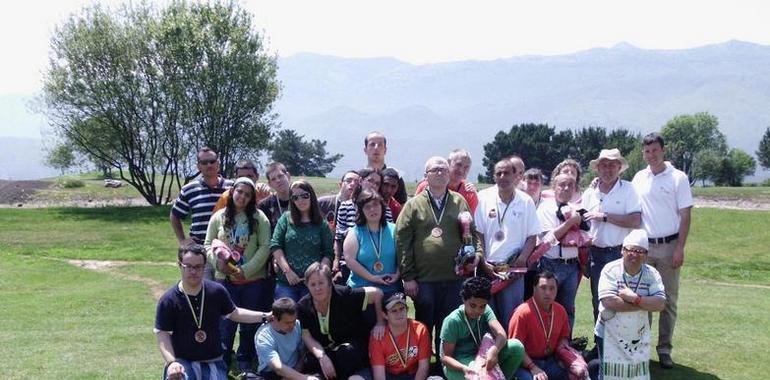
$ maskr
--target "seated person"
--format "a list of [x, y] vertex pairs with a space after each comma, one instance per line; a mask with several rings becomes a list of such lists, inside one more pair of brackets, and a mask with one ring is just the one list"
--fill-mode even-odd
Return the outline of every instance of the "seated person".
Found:
[[[524, 349], [521, 343], [514, 339], [507, 339], [503, 327], [497, 320], [492, 310], [488, 305], [491, 295], [491, 285], [489, 279], [482, 277], [471, 277], [463, 282], [461, 292], [462, 304], [444, 319], [441, 331], [441, 361], [444, 367], [444, 372], [448, 380], [462, 380], [469, 376], [479, 376], [479, 367], [492, 370], [500, 363], [500, 368], [507, 379], [511, 379], [522, 360]], [[479, 352], [484, 334], [490, 334], [494, 340], [494, 345], [484, 352]], [[481, 366], [470, 366], [477, 359], [477, 354], [486, 362]]]
[[424, 380], [428, 377], [429, 363], [431, 355], [430, 336], [425, 325], [418, 321], [408, 318], [408, 308], [405, 296], [401, 293], [395, 293], [383, 302], [383, 309], [387, 323], [384, 336], [380, 339], [370, 336], [369, 345], [370, 361], [374, 380], [406, 380], [411, 379]]
[[223, 317], [239, 323], [262, 323], [268, 318], [269, 314], [236, 307], [226, 289], [217, 282], [202, 279], [206, 262], [206, 251], [202, 245], [192, 244], [178, 248], [178, 262], [182, 280], [165, 292], [158, 302], [154, 328], [162, 357], [166, 363], [163, 378], [175, 380], [191, 378], [200, 379], [227, 379], [227, 368], [223, 359], [219, 324]]
[[295, 302], [286, 296], [275, 301], [272, 305], [273, 321], [264, 325], [258, 330], [254, 341], [258, 351], [259, 364], [258, 371], [260, 376], [267, 380], [278, 380], [282, 379], [299, 380], [317, 380], [318, 378], [313, 375], [302, 374], [304, 352], [302, 343], [300, 323], [297, 319], [297, 311]]
[[557, 280], [552, 272], [545, 270], [538, 273], [533, 290], [533, 297], [515, 309], [509, 324], [509, 337], [518, 339], [524, 345], [525, 351], [521, 367], [516, 372], [516, 377], [520, 380], [543, 379], [554, 380], [568, 380], [568, 371], [559, 365], [559, 361], [555, 354], [560, 345], [569, 345], [570, 331], [567, 313], [563, 306], [555, 301], [557, 290]]

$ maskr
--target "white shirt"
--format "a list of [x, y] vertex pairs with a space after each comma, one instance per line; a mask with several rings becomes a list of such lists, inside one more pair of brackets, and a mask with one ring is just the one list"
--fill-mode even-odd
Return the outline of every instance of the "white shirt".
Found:
[[642, 210], [642, 224], [650, 238], [662, 238], [679, 232], [679, 210], [692, 207], [693, 203], [691, 190], [687, 176], [681, 171], [673, 167], [669, 162], [665, 162], [666, 170], [654, 176], [649, 166], [636, 174], [631, 182], [640, 199]]
[[[549, 198], [543, 200], [537, 210], [537, 214], [541, 225], [541, 232], [543, 233], [554, 230], [563, 223], [556, 215], [557, 207], [556, 198]], [[578, 257], [578, 247], [561, 247], [561, 245], [556, 245], [549, 249], [544, 256], [553, 259], [568, 259]], [[571, 204], [569, 205], [576, 206], [575, 204]]]
[[[484, 235], [486, 261], [498, 263], [509, 260], [514, 251], [523, 247], [527, 237], [539, 234], [541, 230], [534, 203], [529, 195], [517, 189], [513, 198], [507, 206], [499, 197], [497, 185], [483, 190], [478, 193], [479, 202], [474, 215], [476, 230]], [[499, 241], [494, 237], [501, 229], [504, 234], [503, 240]]]
[[[642, 212], [641, 206], [639, 198], [630, 182], [620, 179], [618, 179], [608, 193], [602, 193], [598, 187], [586, 189], [582, 196], [582, 206], [588, 211], [595, 211], [608, 213], [625, 215]], [[591, 221], [590, 235], [593, 237], [593, 245], [604, 248], [622, 245], [624, 237], [633, 229], [619, 226], [609, 222], [605, 222], [600, 219], [595, 219]]]

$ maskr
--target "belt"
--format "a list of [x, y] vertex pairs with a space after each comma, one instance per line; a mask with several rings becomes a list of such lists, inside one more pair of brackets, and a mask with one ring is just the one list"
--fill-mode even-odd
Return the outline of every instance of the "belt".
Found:
[[577, 257], [565, 259], [561, 258], [553, 258], [543, 257], [543, 258], [548, 260], [555, 261], [561, 264], [573, 264], [578, 263], [578, 259]]
[[622, 245], [616, 245], [618, 246], [600, 247], [596, 246], [592, 246], [592, 248], [595, 250], [608, 252], [606, 251], [618, 251], [622, 249]]
[[655, 238], [650, 238], [649, 237], [648, 242], [652, 244], [663, 244], [668, 243], [678, 238], [679, 234], [678, 233], [674, 233], [674, 234], [665, 237]]

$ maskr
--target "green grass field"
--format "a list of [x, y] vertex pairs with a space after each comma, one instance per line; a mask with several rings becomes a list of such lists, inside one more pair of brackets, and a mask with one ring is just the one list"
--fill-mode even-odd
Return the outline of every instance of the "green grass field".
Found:
[[[0, 213], [0, 335], [0, 379], [52, 378], [73, 379], [145, 379], [158, 377], [162, 365], [152, 330], [155, 302], [149, 281], [165, 288], [172, 285], [179, 275], [173, 264], [176, 244], [167, 221], [168, 208], [135, 207], [131, 208], [95, 208], [3, 209]], [[770, 242], [765, 225], [770, 216], [769, 212], [705, 209], [695, 209], [682, 279], [679, 323], [676, 332], [674, 358], [680, 366], [664, 373], [653, 363], [653, 379], [762, 379], [770, 372], [770, 364], [761, 359], [770, 357], [770, 257], [764, 253]], [[578, 299], [578, 315], [575, 336], [591, 336], [591, 310], [587, 282], [583, 282]], [[67, 259], [120, 260], [130, 264], [101, 271], [80, 268], [66, 263]]]

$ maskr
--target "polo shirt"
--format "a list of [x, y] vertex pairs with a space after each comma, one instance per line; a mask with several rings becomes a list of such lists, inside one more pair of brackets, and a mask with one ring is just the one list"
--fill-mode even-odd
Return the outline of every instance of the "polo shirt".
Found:
[[332, 285], [328, 319], [329, 335], [323, 334], [321, 328], [316, 309], [310, 294], [303, 297], [298, 304], [298, 315], [303, 331], [307, 331], [325, 348], [355, 341], [366, 343], [368, 341], [369, 331], [368, 326], [365, 326], [363, 313], [369, 303], [364, 288], [351, 288], [346, 286]]
[[[543, 359], [547, 357], [545, 348], [549, 347], [552, 353], [556, 352], [559, 342], [565, 338], [570, 338], [570, 329], [568, 317], [565, 308], [557, 302], [552, 302], [552, 312], [549, 314], [540, 308], [541, 316], [544, 320], [542, 325], [534, 305], [534, 298], [530, 298], [529, 300], [517, 307], [512, 316], [508, 326], [509, 338], [515, 338], [522, 342], [528, 356], [533, 359]], [[553, 318], [553, 325], [550, 338], [546, 345], [546, 333], [543, 326], [549, 330], [551, 323], [551, 318]]]
[[[541, 224], [541, 232], [546, 233], [555, 229], [563, 223], [556, 215], [557, 205], [555, 198], [543, 199], [537, 210], [537, 214]], [[565, 259], [576, 258], [578, 255], [578, 247], [563, 247], [560, 245], [555, 245], [548, 250], [544, 256], [553, 259]]]
[[[171, 333], [172, 346], [177, 357], [191, 361], [197, 361], [214, 359], [223, 354], [219, 327], [221, 318], [232, 313], [236, 307], [225, 288], [218, 283], [204, 279], [202, 290], [197, 294], [189, 297], [197, 318], [200, 314], [201, 307], [203, 307], [203, 315], [201, 328], [206, 334], [206, 340], [200, 343], [194, 340], [194, 335], [198, 328], [193, 317], [193, 313], [183, 292], [178, 284], [167, 290], [159, 300], [157, 305], [154, 331], [163, 331]], [[202, 296], [205, 290], [205, 301]]]
[[[598, 185], [594, 188], [590, 188], [586, 189], [582, 196], [582, 207], [589, 211], [606, 212], [604, 213], [626, 215], [634, 213], [641, 212], [641, 206], [639, 198], [630, 182], [618, 178], [615, 184], [608, 193], [602, 193]], [[625, 237], [632, 229], [620, 226], [600, 220], [592, 220], [590, 224], [591, 228], [589, 232], [593, 239], [593, 245], [602, 248], [618, 246], [622, 244]]]
[[205, 238], [209, 220], [212, 214], [215, 205], [223, 193], [233, 185], [233, 181], [219, 177], [217, 186], [213, 188], [208, 186], [203, 178], [200, 177], [183, 186], [177, 198], [174, 202], [172, 209], [172, 213], [181, 220], [191, 214], [190, 236], [199, 243], [203, 242]]
[[303, 346], [301, 335], [301, 323], [296, 319], [294, 329], [290, 332], [285, 334], [275, 330], [271, 323], [267, 323], [260, 327], [257, 332], [255, 338], [255, 345], [257, 352], [259, 365], [258, 372], [262, 372], [266, 370], [273, 371], [269, 364], [273, 358], [278, 358], [281, 363], [287, 367], [294, 368], [300, 360]]
[[634, 176], [632, 183], [640, 199], [642, 211], [642, 223], [650, 238], [659, 238], [669, 236], [678, 232], [680, 223], [679, 210], [694, 206], [689, 181], [685, 173], [673, 167], [670, 162], [665, 162], [666, 170], [654, 176], [648, 165], [648, 167], [640, 171]]
[[[541, 233], [541, 228], [534, 203], [529, 195], [522, 191], [517, 189], [511, 202], [507, 205], [499, 199], [497, 185], [480, 191], [478, 195], [479, 203], [474, 216], [477, 231], [484, 235], [485, 245], [485, 256], [488, 261], [497, 263], [508, 261], [514, 251], [519, 250], [523, 247], [527, 237]], [[503, 240], [499, 241], [495, 238], [495, 234], [502, 230], [504, 234]], [[498, 222], [502, 218], [502, 224]]]
[[[453, 357], [462, 362], [466, 359], [475, 357], [478, 351], [481, 339], [489, 330], [489, 325], [491, 321], [497, 320], [490, 306], [486, 305], [484, 312], [476, 319], [472, 319], [468, 320], [464, 310], [464, 305], [461, 305], [453, 311], [444, 319], [440, 335], [441, 341], [441, 356], [443, 356], [443, 342], [455, 344], [454, 354]], [[469, 326], [473, 329], [472, 336]]]
[[432, 354], [431, 347], [430, 336], [425, 325], [418, 321], [412, 319], [408, 319], [409, 341], [408, 349], [404, 350], [407, 344], [407, 331], [394, 338], [395, 342], [402, 357], [406, 357], [406, 368], [402, 363], [390, 337], [390, 328], [386, 327], [385, 335], [380, 339], [370, 336], [369, 341], [369, 350], [370, 364], [373, 366], [378, 365], [385, 366], [386, 373], [392, 375], [414, 375], [417, 371], [420, 360], [429, 360]]

